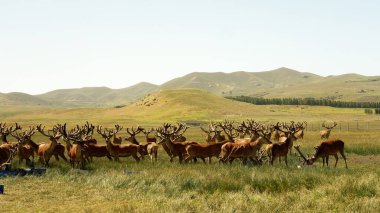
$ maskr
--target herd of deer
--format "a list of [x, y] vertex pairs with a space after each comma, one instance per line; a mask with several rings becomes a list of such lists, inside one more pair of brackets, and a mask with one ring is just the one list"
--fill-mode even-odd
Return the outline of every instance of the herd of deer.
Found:
[[[128, 144], [122, 144], [122, 138], [116, 135], [124, 128], [116, 124], [114, 128], [105, 128], [101, 126], [95, 126], [87, 122], [82, 126], [77, 125], [69, 130], [65, 124], [54, 125], [52, 129], [46, 130], [41, 124], [23, 131], [17, 123], [13, 126], [8, 127], [5, 123], [0, 123], [0, 133], [3, 143], [0, 147], [0, 168], [10, 165], [13, 157], [17, 155], [19, 160], [19, 164], [25, 160], [27, 165], [33, 166], [35, 152], [38, 156], [41, 164], [48, 167], [50, 159], [54, 156], [56, 160], [62, 159], [69, 162], [73, 168], [84, 169], [86, 164], [92, 162], [93, 157], [106, 157], [110, 160], [120, 161], [119, 157], [133, 157], [138, 163], [145, 155], [149, 155], [151, 161], [157, 161], [157, 152], [160, 144], [170, 158], [171, 163], [177, 155], [180, 163], [201, 159], [204, 163], [207, 158], [210, 164], [212, 156], [218, 158], [220, 163], [232, 162], [236, 159], [240, 159], [245, 164], [249, 160], [255, 163], [262, 163], [265, 158], [272, 166], [276, 158], [283, 159], [288, 166], [287, 157], [292, 148], [295, 140], [303, 138], [306, 122], [279, 123], [266, 126], [252, 120], [247, 120], [238, 125], [231, 121], [225, 120], [224, 122], [212, 123], [206, 128], [201, 127], [201, 130], [207, 134], [206, 143], [200, 143], [193, 141], [188, 141], [183, 135], [189, 127], [182, 123], [172, 124], [165, 123], [158, 128], [147, 130], [139, 126], [135, 128], [126, 128], [129, 137], [125, 138]], [[325, 140], [317, 147], [314, 156], [306, 158], [297, 145], [295, 147], [306, 165], [311, 165], [319, 158], [323, 158], [323, 166], [328, 163], [329, 156], [333, 155], [336, 160], [335, 167], [338, 161], [338, 152], [342, 155], [347, 168], [346, 158], [344, 154], [344, 142], [340, 140], [329, 140], [330, 131], [338, 124], [329, 125], [323, 124], [326, 130], [321, 131], [321, 139]], [[48, 138], [51, 142], [38, 144], [33, 141], [32, 137], [37, 132]], [[92, 138], [94, 130], [105, 139], [105, 145], [98, 145], [96, 139]], [[136, 136], [142, 132], [147, 139], [142, 144], [137, 140]], [[6, 139], [10, 135], [18, 141], [13, 144]], [[156, 137], [148, 137], [153, 131]], [[66, 145], [59, 142], [61, 137]], [[65, 149], [69, 158], [65, 158]]]

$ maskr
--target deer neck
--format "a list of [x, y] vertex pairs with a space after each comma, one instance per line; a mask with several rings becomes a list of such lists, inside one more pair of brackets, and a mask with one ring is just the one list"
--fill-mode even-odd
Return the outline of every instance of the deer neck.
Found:
[[1, 139], [3, 143], [8, 143], [7, 138], [7, 136], [5, 134], [1, 134]]
[[166, 138], [164, 142], [171, 151], [173, 153], [175, 153], [175, 149], [174, 144], [172, 140], [173, 139], [167, 138]]
[[132, 138], [132, 141], [131, 141], [133, 144], [140, 145], [140, 144], [135, 137], [134, 135]]
[[51, 140], [50, 146], [48, 150], [49, 153], [52, 153], [57, 145], [58, 143], [56, 139], [52, 139], [54, 140]]
[[39, 145], [34, 142], [34, 141], [30, 139], [29, 142], [29, 143], [31, 146], [35, 151], [38, 151], [39, 147]]

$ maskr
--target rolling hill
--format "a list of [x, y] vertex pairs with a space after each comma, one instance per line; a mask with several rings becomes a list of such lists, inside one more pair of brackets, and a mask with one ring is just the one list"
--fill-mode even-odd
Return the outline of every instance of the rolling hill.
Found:
[[22, 93], [16, 93], [0, 94], [1, 105], [41, 105], [59, 107], [107, 107], [119, 105], [127, 105], [147, 95], [162, 89], [190, 88], [208, 91], [220, 96], [229, 96], [244, 95], [268, 98], [280, 98], [284, 97], [301, 98], [308, 97], [347, 101], [364, 101], [380, 102], [380, 76], [371, 77], [354, 74], [347, 74], [343, 75], [322, 77], [311, 73], [298, 71], [286, 68], [281, 68], [270, 71], [260, 72], [249, 72], [241, 71], [229, 73], [216, 72], [218, 73], [195, 72], [169, 81], [161, 85], [156, 85], [144, 82], [122, 89], [113, 89], [105, 87], [89, 87], [74, 89], [64, 89], [52, 91], [44, 94], [33, 96]]

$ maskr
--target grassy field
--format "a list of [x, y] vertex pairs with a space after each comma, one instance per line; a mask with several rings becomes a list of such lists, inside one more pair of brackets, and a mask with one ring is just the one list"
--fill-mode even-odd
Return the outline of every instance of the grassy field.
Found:
[[[72, 170], [67, 162], [51, 160], [51, 167], [44, 176], [9, 177], [0, 179], [0, 183], [5, 185], [5, 194], [0, 196], [0, 204], [1, 212], [264, 212], [324, 212], [328, 211], [341, 212], [380, 212], [380, 130], [352, 131], [341, 131], [334, 129], [330, 137], [340, 138], [345, 142], [347, 160], [349, 169], [344, 169], [344, 161], [340, 158], [337, 169], [332, 167], [334, 159], [330, 157], [330, 168], [323, 168], [320, 160], [314, 166], [297, 168], [299, 161], [295, 155], [290, 155], [289, 166], [275, 162], [274, 166], [264, 165], [260, 166], [244, 165], [237, 161], [230, 165], [219, 165], [215, 157], [211, 165], [201, 163], [193, 164], [179, 164], [177, 158], [173, 164], [160, 146], [159, 159], [157, 163], [152, 164], [146, 159], [138, 164], [131, 158], [122, 159], [122, 163], [111, 162], [106, 159], [95, 159], [93, 163], [89, 164], [86, 171]], [[150, 100], [159, 99], [151, 106], [135, 104], [119, 109], [107, 109], [103, 108], [91, 109], [9, 108], [4, 107], [0, 109], [0, 121], [12, 122], [17, 121], [24, 126], [40, 123], [47, 125], [67, 121], [70, 125], [87, 120], [108, 126], [118, 122], [125, 127], [133, 125], [154, 126], [166, 121], [187, 120], [205, 122], [211, 120], [255, 118], [260, 121], [274, 121], [305, 120], [311, 123], [326, 120], [351, 121], [359, 120], [374, 123], [379, 122], [379, 116], [366, 116], [362, 110], [352, 109], [336, 109], [328, 107], [255, 106], [247, 104], [235, 103], [206, 93], [202, 97], [206, 97], [211, 101], [204, 103], [196, 90], [184, 90], [199, 98], [186, 99], [179, 96], [177, 91], [170, 91], [146, 98]], [[304, 153], [313, 153], [313, 147], [319, 143], [318, 131], [307, 131], [304, 139], [298, 141]], [[185, 132], [189, 140], [204, 141], [205, 136], [196, 126]], [[47, 141], [39, 133], [32, 137], [37, 142]], [[125, 175], [124, 171], [137, 171], [139, 172]], [[99, 136], [94, 135], [99, 141], [103, 141]], [[17, 167], [17, 159], [13, 159]], [[124, 129], [121, 136], [125, 136]]]

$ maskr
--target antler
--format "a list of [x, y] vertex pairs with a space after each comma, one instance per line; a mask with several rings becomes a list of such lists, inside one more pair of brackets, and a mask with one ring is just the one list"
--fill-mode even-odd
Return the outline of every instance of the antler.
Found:
[[144, 130], [144, 128], [143, 128], [138, 125], [136, 130], [134, 127], [130, 128], [132, 129], [126, 128], [127, 133], [132, 136], [134, 136], [138, 134]]
[[[47, 137], [52, 138], [52, 137], [55, 138], [62, 136], [61, 135], [54, 126], [52, 130], [48, 130], [46, 134], [44, 130], [45, 129], [45, 125], [43, 128], [41, 123], [40, 125], [39, 123], [36, 128], [38, 132], [39, 132], [43, 135]], [[49, 133], [49, 132], [53, 132], [53, 135]]]

